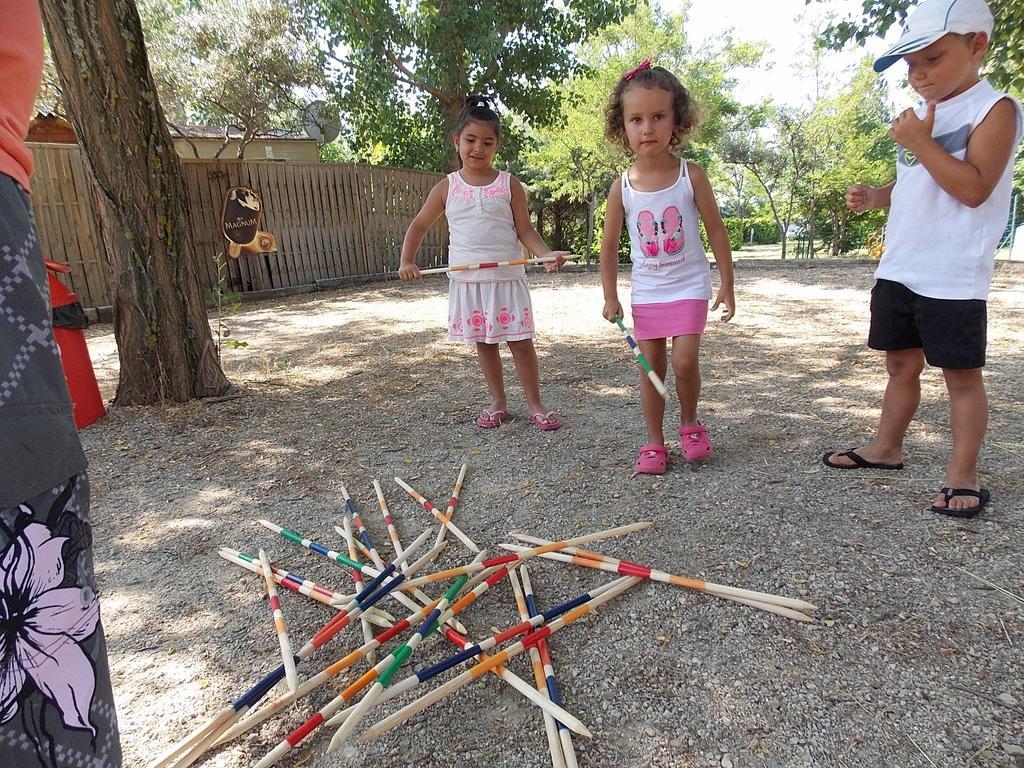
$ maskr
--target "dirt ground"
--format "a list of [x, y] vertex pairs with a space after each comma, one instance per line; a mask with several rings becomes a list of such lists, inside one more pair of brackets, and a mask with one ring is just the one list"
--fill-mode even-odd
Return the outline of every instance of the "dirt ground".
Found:
[[[994, 499], [983, 517], [960, 523], [926, 511], [941, 482], [949, 444], [946, 402], [939, 372], [926, 372], [921, 409], [908, 437], [905, 472], [829, 472], [819, 462], [823, 451], [860, 445], [875, 423], [885, 377], [882, 358], [864, 347], [872, 264], [862, 262], [754, 263], [737, 267], [738, 315], [730, 325], [713, 323], [704, 339], [702, 416], [716, 445], [715, 458], [701, 466], [685, 466], [675, 442], [667, 476], [631, 478], [632, 463], [643, 438], [635, 364], [620, 335], [600, 318], [601, 286], [596, 273], [531, 274], [544, 396], [563, 415], [564, 429], [542, 434], [529, 424], [510, 358], [504, 357], [513, 419], [497, 431], [479, 431], [472, 420], [487, 400], [471, 348], [445, 340], [446, 280], [377, 284], [245, 306], [226, 322], [244, 348], [224, 350], [224, 366], [245, 397], [162, 408], [118, 408], [82, 433], [91, 464], [96, 561], [127, 767], [137, 767], [243, 692], [280, 661], [262, 579], [216, 556], [222, 544], [255, 554], [262, 546], [278, 564], [346, 593], [353, 590], [347, 571], [273, 535], [255, 522], [265, 517], [340, 550], [341, 484], [349, 489], [385, 559], [392, 553], [370, 481], [380, 479], [403, 541], [410, 542], [431, 520], [391, 479], [399, 474], [442, 507], [462, 461], [469, 467], [455, 522], [493, 554], [512, 530], [557, 539], [637, 520], [651, 520], [654, 528], [594, 548], [683, 575], [806, 599], [820, 607], [818, 624], [804, 625], [673, 586], [644, 583], [550, 640], [565, 705], [595, 734], [575, 741], [580, 766], [1024, 766], [1024, 605], [967, 575], [966, 570], [1024, 596], [1024, 419], [1019, 402], [1024, 386], [1024, 267], [999, 264], [989, 307], [989, 362], [986, 372], [992, 414], [981, 474]], [[370, 744], [325, 757], [330, 732], [322, 728], [282, 762], [283, 766], [549, 766], [540, 713], [506, 685], [488, 676]], [[205, 759], [204, 767], [250, 766], [366, 668], [362, 666]], [[530, 563], [538, 600], [546, 608], [611, 579], [613, 575], [539, 558]], [[511, 589], [506, 580], [461, 615], [475, 638], [517, 620]], [[330, 618], [332, 610], [287, 591], [281, 598], [297, 646]], [[89, 330], [90, 347], [106, 398], [113, 395], [118, 363], [109, 325]], [[359, 631], [342, 634], [299, 669], [309, 676], [360, 643]], [[423, 647], [399, 677], [454, 650], [439, 638]], [[436, 567], [467, 563], [472, 555], [453, 539]], [[509, 668], [532, 682], [529, 663], [520, 657]], [[367, 726], [398, 707], [391, 702], [366, 717]], [[387, 609], [401, 618], [409, 611], [391, 602]]]

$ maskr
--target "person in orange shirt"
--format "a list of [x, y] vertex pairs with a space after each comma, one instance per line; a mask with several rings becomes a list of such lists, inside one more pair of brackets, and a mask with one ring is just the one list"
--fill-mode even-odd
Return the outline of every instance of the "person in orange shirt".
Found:
[[24, 143], [43, 67], [42, 24], [37, 0], [3, 0], [0, 9], [0, 181], [0, 473], [0, 766], [23, 768], [64, 768], [74, 765], [121, 768], [122, 757], [93, 565], [87, 463], [73, 422], [70, 399], [53, 333], [48, 285], [30, 197], [32, 155]]

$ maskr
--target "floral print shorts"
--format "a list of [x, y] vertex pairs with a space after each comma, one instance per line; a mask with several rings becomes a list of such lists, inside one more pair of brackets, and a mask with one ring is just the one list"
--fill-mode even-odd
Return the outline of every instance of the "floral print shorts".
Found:
[[89, 519], [89, 483], [84, 471], [54, 488], [12, 508], [0, 508], [0, 744], [0, 766], [32, 768], [121, 768], [122, 757], [92, 561], [92, 531]]

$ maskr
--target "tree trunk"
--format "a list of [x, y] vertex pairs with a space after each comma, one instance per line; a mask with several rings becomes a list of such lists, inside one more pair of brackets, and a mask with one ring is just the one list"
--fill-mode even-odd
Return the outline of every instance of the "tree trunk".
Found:
[[596, 208], [599, 202], [599, 194], [596, 189], [589, 197], [587, 211], [587, 230], [586, 241], [585, 262], [587, 266], [590, 266], [592, 259], [593, 246], [595, 238], [595, 222]]
[[552, 245], [554, 250], [564, 250], [564, 244], [563, 218], [564, 212], [563, 206], [557, 204], [553, 207], [554, 227], [552, 235]]
[[461, 160], [457, 150], [454, 145], [454, 130], [457, 125], [458, 119], [462, 109], [462, 103], [457, 104], [457, 106], [454, 101], [450, 104], [445, 105], [445, 109], [448, 119], [448, 125], [450, 129], [445, 137], [446, 143], [447, 172], [455, 172], [461, 170]]
[[231, 386], [223, 372], [212, 338], [197, 272], [198, 263], [191, 235], [182, 175], [150, 72], [135, 0], [42, 0], [41, 6], [54, 60], [97, 199], [98, 225], [114, 285], [114, 325], [120, 363], [120, 374], [115, 403], [128, 406], [225, 394]]
[[845, 234], [844, 222], [834, 209], [831, 213], [832, 227], [832, 239], [830, 252], [831, 258], [838, 258], [841, 247], [841, 243]]
[[816, 214], [816, 200], [811, 200], [810, 211], [808, 226], [808, 249], [807, 258], [811, 259], [815, 258], [815, 247], [814, 242], [816, 234], [816, 224], [815, 220]]
[[785, 260], [787, 252], [787, 238], [788, 220], [784, 222], [779, 212], [778, 207], [769, 186], [755, 165], [748, 165], [747, 167], [754, 175], [765, 191], [773, 217], [780, 233], [781, 251], [781, 259]]

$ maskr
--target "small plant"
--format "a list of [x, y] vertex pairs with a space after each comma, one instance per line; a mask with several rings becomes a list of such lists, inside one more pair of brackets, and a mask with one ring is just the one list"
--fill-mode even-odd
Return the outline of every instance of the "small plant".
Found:
[[224, 346], [236, 349], [247, 347], [247, 342], [228, 338], [232, 335], [230, 329], [224, 322], [225, 317], [235, 314], [241, 310], [241, 294], [231, 291], [225, 253], [222, 251], [215, 256], [213, 261], [217, 271], [217, 281], [212, 290], [212, 298], [216, 315], [216, 342], [218, 358]]

